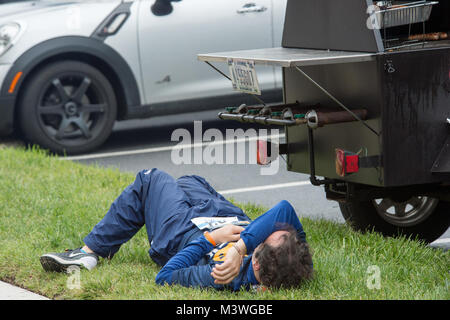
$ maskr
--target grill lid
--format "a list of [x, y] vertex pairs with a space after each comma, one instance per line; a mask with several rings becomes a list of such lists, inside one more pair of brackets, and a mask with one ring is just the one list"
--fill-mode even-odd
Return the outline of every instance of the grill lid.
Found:
[[375, 4], [373, 0], [288, 0], [287, 5], [283, 37], [282, 46], [292, 48], [326, 49], [348, 51], [371, 52], [383, 52], [384, 50], [381, 35], [379, 30], [370, 26], [371, 16], [369, 8]]

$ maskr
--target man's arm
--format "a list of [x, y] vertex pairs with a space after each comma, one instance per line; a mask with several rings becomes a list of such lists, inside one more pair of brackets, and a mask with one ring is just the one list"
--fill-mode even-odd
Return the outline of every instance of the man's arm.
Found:
[[239, 239], [239, 235], [244, 228], [232, 225], [228, 225], [209, 233], [215, 246], [203, 235], [191, 242], [182, 250], [169, 260], [165, 266], [161, 269], [156, 278], [156, 282], [162, 285], [165, 283], [171, 284], [176, 283], [185, 286], [196, 286], [205, 287], [210, 286], [219, 287], [214, 284], [214, 280], [211, 274], [212, 268], [208, 265], [200, 266], [196, 265], [201, 259], [217, 245], [226, 242], [235, 241]]
[[268, 238], [273, 232], [284, 229], [288, 226], [294, 228], [297, 232], [298, 235], [301, 240], [306, 241], [306, 235], [294, 209], [288, 201], [283, 200], [265, 213], [256, 219], [242, 232], [240, 236], [244, 243], [245, 244], [247, 253], [252, 253], [257, 246]]
[[182, 250], [169, 260], [165, 266], [160, 271], [156, 277], [156, 283], [163, 285], [166, 283], [170, 285], [173, 284], [179, 284], [188, 287], [195, 287], [199, 286], [201, 287], [214, 286], [214, 280], [210, 274], [212, 269], [209, 265], [197, 266], [196, 264], [209, 252], [215, 247], [202, 235], [201, 237], [191, 242]]
[[306, 241], [306, 235], [293, 207], [287, 201], [283, 200], [271, 209], [253, 221], [240, 235], [241, 239], [237, 242], [235, 250], [228, 253], [226, 259], [223, 264], [215, 266], [212, 271], [212, 275], [215, 279], [215, 284], [226, 284], [230, 282], [237, 276], [241, 259], [245, 254], [253, 252], [256, 247], [267, 239], [273, 232], [284, 229], [288, 226], [296, 230], [299, 238], [303, 241]]

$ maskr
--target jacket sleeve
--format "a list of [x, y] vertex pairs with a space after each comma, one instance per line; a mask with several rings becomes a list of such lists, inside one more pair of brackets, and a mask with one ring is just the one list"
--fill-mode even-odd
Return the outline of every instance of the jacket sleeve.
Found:
[[287, 200], [283, 200], [271, 209], [256, 219], [239, 235], [246, 245], [248, 254], [252, 253], [256, 247], [274, 232], [280, 230], [285, 229], [287, 225], [293, 228], [297, 231], [299, 239], [306, 242], [306, 235], [294, 209]]
[[203, 235], [191, 242], [182, 250], [169, 260], [160, 271], [156, 277], [156, 283], [161, 285], [168, 284], [178, 284], [187, 287], [214, 287], [219, 288], [223, 286], [214, 284], [214, 279], [211, 275], [212, 269], [210, 265], [196, 265], [208, 252], [210, 252], [214, 247]]

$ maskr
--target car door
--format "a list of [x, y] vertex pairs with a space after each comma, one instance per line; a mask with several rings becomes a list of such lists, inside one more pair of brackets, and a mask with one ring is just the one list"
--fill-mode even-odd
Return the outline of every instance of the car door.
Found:
[[[151, 9], [156, 0], [141, 0], [139, 10], [138, 32], [140, 60], [145, 98], [147, 104], [193, 99], [233, 94], [233, 90], [230, 82], [204, 63], [198, 61], [196, 55], [200, 53], [206, 53], [271, 47], [273, 43], [272, 24], [272, 0], [183, 0], [179, 2], [172, 2], [173, 10], [170, 14], [158, 16], [153, 13]], [[273, 67], [266, 67], [258, 70], [258, 77], [261, 89], [273, 89], [275, 79]], [[216, 65], [227, 74], [229, 73], [226, 64]]]

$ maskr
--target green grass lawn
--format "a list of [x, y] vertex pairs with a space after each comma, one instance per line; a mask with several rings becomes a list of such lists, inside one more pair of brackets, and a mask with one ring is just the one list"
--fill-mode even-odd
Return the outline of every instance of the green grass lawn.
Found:
[[[154, 280], [159, 268], [148, 256], [149, 245], [144, 227], [133, 239], [123, 246], [113, 260], [104, 260], [91, 272], [82, 269], [80, 276], [81, 289], [71, 289], [66, 285], [70, 275], [44, 272], [39, 262], [39, 256], [44, 253], [82, 246], [82, 239], [104, 215], [112, 202], [128, 184], [134, 181], [133, 175], [115, 170], [90, 167], [50, 157], [39, 151], [26, 151], [20, 148], [2, 148], [0, 152], [0, 280], [7, 281], [55, 299], [314, 299], [450, 299], [449, 288], [450, 253], [427, 247], [421, 243], [403, 238], [387, 239], [375, 233], [363, 234], [354, 232], [347, 226], [323, 220], [301, 219], [314, 253], [315, 277], [300, 289], [259, 292], [237, 292], [191, 289], [178, 286], [164, 287], [156, 285]], [[245, 203], [242, 207], [250, 217], [255, 218], [264, 212], [265, 208]], [[380, 288], [369, 289], [374, 272], [372, 265], [379, 269]]]

